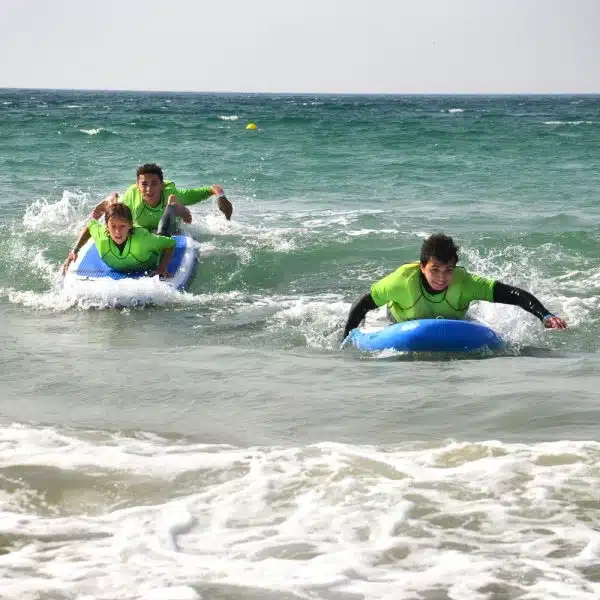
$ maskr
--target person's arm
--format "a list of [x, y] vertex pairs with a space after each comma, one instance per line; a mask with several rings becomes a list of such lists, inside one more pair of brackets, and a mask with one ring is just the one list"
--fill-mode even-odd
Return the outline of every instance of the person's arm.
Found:
[[532, 294], [522, 289], [496, 281], [493, 288], [493, 302], [518, 306], [540, 319], [546, 328], [563, 329], [567, 328], [566, 322], [561, 318], [553, 314]]
[[183, 205], [188, 206], [200, 202], [209, 198], [213, 195], [217, 195], [217, 204], [220, 210], [225, 216], [230, 221], [233, 210], [232, 204], [226, 196], [222, 187], [216, 183], [212, 185], [198, 188], [188, 189], [175, 189], [174, 193]]
[[371, 295], [371, 293], [366, 293], [357, 300], [351, 308], [344, 330], [343, 338], [345, 340], [351, 330], [359, 326], [368, 312], [377, 308], [378, 308]]
[[62, 266], [62, 274], [65, 274], [70, 264], [76, 260], [79, 251], [84, 244], [90, 239], [91, 235], [88, 226], [86, 226], [79, 236], [73, 248], [72, 248]]
[[119, 198], [119, 193], [113, 192], [98, 204], [95, 206], [91, 213], [91, 217], [95, 219], [99, 219], [103, 215], [110, 204], [118, 202]]
[[159, 264], [156, 269], [156, 273], [160, 276], [165, 276], [169, 278], [170, 274], [167, 269], [167, 268], [173, 256], [174, 252], [174, 247], [170, 247], [165, 249], [164, 249], [161, 260]]
[[[154, 273], [162, 276], [168, 276], [172, 275], [168, 271], [168, 266], [173, 256], [177, 242], [171, 237], [164, 236], [151, 233], [142, 229], [140, 235], [144, 235], [145, 237], [144, 243], [147, 244], [148, 248], [156, 252], [160, 253], [161, 258], [158, 265], [154, 271]], [[136, 231], [142, 228], [136, 228]]]
[[175, 194], [182, 204], [186, 206], [192, 205], [208, 199], [215, 193], [212, 186], [205, 186], [196, 188], [184, 189], [177, 188], [172, 184], [166, 187], [167, 194]]

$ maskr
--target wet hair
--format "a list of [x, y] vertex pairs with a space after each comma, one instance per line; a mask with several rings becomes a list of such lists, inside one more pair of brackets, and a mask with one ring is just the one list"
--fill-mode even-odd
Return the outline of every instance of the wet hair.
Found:
[[458, 261], [458, 246], [456, 246], [452, 238], [441, 233], [437, 233], [430, 236], [423, 242], [420, 259], [421, 265], [425, 266], [429, 261], [432, 258], [442, 263], [447, 264], [451, 263], [455, 265]]
[[140, 175], [148, 175], [153, 174], [158, 176], [161, 182], [164, 182], [163, 173], [161, 167], [154, 163], [147, 163], [142, 165], [137, 168], [136, 175], [136, 179], [138, 179]]
[[131, 209], [126, 205], [119, 202], [118, 203], [114, 203], [108, 206], [105, 215], [105, 220], [107, 224], [110, 219], [114, 217], [122, 219], [133, 225], [133, 219]]

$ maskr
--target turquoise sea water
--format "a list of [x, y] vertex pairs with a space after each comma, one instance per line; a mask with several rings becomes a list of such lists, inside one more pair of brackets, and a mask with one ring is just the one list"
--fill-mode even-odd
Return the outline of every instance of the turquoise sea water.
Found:
[[[593, 599], [600, 594], [599, 408], [600, 178], [600, 96], [295, 96], [0, 90], [0, 380], [4, 391], [0, 403], [0, 597], [70, 599], [368, 600]], [[509, 342], [510, 350], [498, 356], [418, 357], [387, 353], [371, 356], [338, 348], [349, 306], [379, 277], [417, 256], [423, 237], [438, 230], [453, 235], [461, 247], [461, 263], [470, 270], [530, 290], [571, 326], [567, 332], [544, 331], [539, 322], [519, 308], [481, 303], [470, 314], [494, 328]], [[187, 229], [197, 242], [201, 265], [188, 293], [175, 293], [156, 280], [145, 283], [153, 305], [139, 306], [127, 285], [108, 288], [92, 297], [62, 291], [57, 270], [96, 201], [133, 183], [138, 163], [156, 161], [181, 188], [220, 182], [234, 204], [234, 218], [228, 224], [210, 201], [192, 207], [194, 221]]]

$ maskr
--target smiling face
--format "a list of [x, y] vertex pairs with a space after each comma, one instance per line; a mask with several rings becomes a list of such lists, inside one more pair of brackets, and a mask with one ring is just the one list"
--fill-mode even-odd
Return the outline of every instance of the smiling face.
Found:
[[157, 174], [151, 173], [149, 174], [140, 174], [137, 178], [137, 186], [145, 202], [149, 205], [153, 207], [158, 205], [161, 199], [161, 195], [163, 187], [163, 182]]
[[424, 266], [421, 262], [420, 268], [430, 287], [435, 291], [443, 291], [451, 283], [455, 262], [445, 263], [433, 258], [429, 258], [428, 262]]
[[121, 244], [126, 241], [127, 238], [131, 229], [131, 223], [124, 219], [117, 216], [112, 216], [107, 223], [107, 229], [112, 240], [117, 244]]

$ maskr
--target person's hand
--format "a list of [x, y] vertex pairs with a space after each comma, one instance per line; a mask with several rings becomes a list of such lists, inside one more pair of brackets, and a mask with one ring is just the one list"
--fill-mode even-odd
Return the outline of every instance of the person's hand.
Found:
[[156, 269], [154, 273], [160, 277], [163, 278], [168, 278], [172, 276], [170, 272], [167, 270], [167, 266], [165, 266], [159, 265]]
[[99, 219], [106, 211], [108, 207], [112, 204], [117, 203], [119, 199], [119, 193], [113, 192], [105, 199], [101, 202], [93, 209], [91, 213], [91, 217], [95, 219]]
[[77, 260], [77, 256], [78, 256], [77, 252], [72, 251], [68, 254], [67, 258], [62, 265], [62, 275], [65, 275], [68, 268], [71, 263]]
[[232, 203], [230, 202], [224, 194], [218, 196], [217, 203], [220, 210], [225, 216], [226, 220], [231, 220], [233, 209]]
[[106, 206], [106, 201], [102, 201], [97, 205], [94, 208], [91, 213], [91, 217], [94, 219], [98, 219], [104, 214]]
[[188, 208], [184, 206], [181, 206], [180, 213], [180, 215], [183, 221], [187, 224], [191, 224], [192, 222], [192, 215]]
[[543, 319], [544, 328], [564, 330], [567, 329], [567, 323], [561, 318], [555, 315], [549, 315]]
[[176, 195], [172, 194], [168, 197], [168, 205], [172, 205], [176, 207], [176, 216], [182, 218], [185, 223], [188, 224], [192, 223], [192, 215], [188, 208], [183, 204], [180, 201]]

